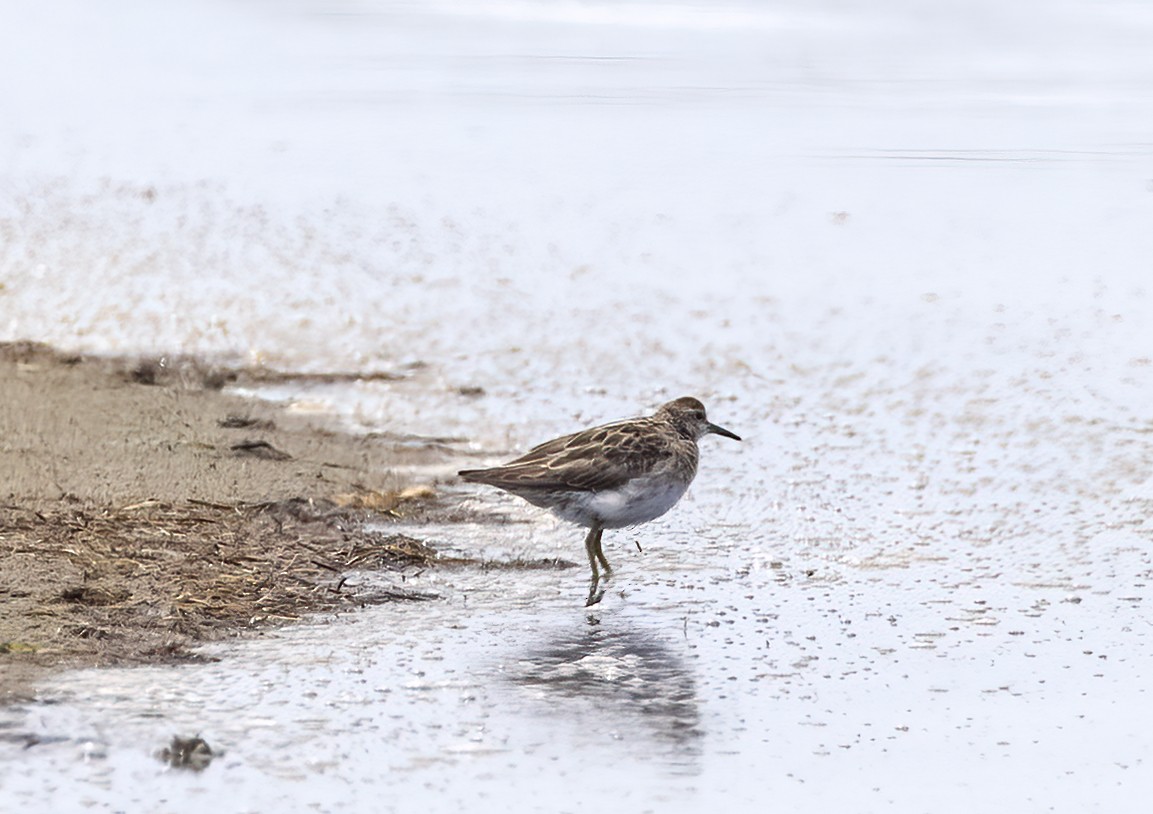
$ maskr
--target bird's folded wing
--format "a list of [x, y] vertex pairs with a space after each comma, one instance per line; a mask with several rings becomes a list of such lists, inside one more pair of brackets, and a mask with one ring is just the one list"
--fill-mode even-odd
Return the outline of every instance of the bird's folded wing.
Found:
[[507, 489], [576, 489], [596, 492], [619, 488], [632, 478], [645, 475], [664, 460], [670, 452], [654, 442], [641, 426], [625, 423], [592, 429], [555, 439], [535, 447], [523, 456], [503, 466], [482, 470], [468, 470], [461, 475], [468, 479]]

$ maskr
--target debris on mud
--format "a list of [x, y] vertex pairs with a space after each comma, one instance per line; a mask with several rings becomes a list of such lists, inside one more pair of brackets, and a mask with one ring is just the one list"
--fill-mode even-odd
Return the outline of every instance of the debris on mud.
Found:
[[157, 757], [172, 768], [190, 770], [194, 772], [204, 771], [216, 755], [204, 739], [198, 735], [190, 738], [174, 736], [170, 744], [158, 753]]
[[[264, 375], [180, 357], [138, 361], [70, 356], [34, 342], [0, 344], [0, 564], [0, 701], [20, 696], [30, 668], [198, 659], [194, 645], [298, 619], [304, 614], [387, 601], [428, 599], [428, 594], [349, 584], [347, 571], [424, 569], [436, 558], [425, 542], [387, 530], [389, 522], [414, 516], [433, 521], [452, 510], [432, 487], [402, 484], [393, 473], [400, 452], [394, 439], [345, 435], [266, 403], [244, 399], [219, 389], [227, 382]], [[404, 464], [420, 463], [421, 449], [404, 448]], [[237, 429], [254, 435], [239, 440]]]
[[428, 567], [436, 554], [422, 542], [400, 534], [380, 534], [361, 530], [364, 519], [325, 500], [290, 500], [259, 504], [213, 504], [202, 501], [174, 504], [150, 502], [114, 509], [61, 508], [43, 513], [0, 508], [5, 581], [0, 591], [7, 612], [0, 626], [0, 645], [42, 657], [79, 656], [105, 663], [176, 658], [190, 644], [224, 637], [265, 624], [296, 620], [304, 613], [403, 598], [399, 594], [361, 593], [345, 584], [343, 574], [350, 569]]

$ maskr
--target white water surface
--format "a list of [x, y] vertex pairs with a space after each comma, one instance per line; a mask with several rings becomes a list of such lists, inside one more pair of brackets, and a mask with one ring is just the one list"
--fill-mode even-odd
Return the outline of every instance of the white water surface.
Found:
[[[440, 602], [376, 608], [213, 649], [216, 665], [65, 673], [42, 687], [39, 701], [2, 710], [0, 806], [62, 811], [525, 810], [1059, 811], [1145, 812], [1153, 787], [1149, 600], [1153, 432], [1153, 9], [1136, 2], [767, 3], [549, 2], [52, 2], [0, 8], [0, 339], [35, 339], [89, 352], [200, 353], [299, 370], [400, 372], [402, 381], [252, 393], [338, 414], [351, 430], [455, 438], [463, 460], [494, 461], [561, 432], [646, 411], [669, 397], [697, 394], [745, 443], [706, 438], [697, 485], [665, 519], [605, 537], [617, 584], [590, 618], [582, 572], [428, 572], [409, 581], [443, 596]], [[447, 549], [495, 557], [582, 556], [579, 533], [506, 496], [454, 484], [448, 464], [407, 473], [515, 524], [408, 529]], [[167, 771], [152, 755], [173, 734], [198, 732], [225, 754], [199, 775]]]

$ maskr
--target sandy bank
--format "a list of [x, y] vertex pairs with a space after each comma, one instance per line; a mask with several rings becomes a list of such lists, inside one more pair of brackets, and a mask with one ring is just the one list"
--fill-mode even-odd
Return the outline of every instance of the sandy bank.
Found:
[[304, 612], [404, 597], [398, 594], [361, 595], [345, 586], [341, 573], [353, 567], [422, 567], [433, 555], [424, 544], [403, 535], [365, 532], [362, 522], [418, 515], [432, 519], [447, 511], [430, 488], [399, 483], [389, 470], [397, 454], [387, 439], [344, 435], [266, 404], [239, 399], [220, 390], [228, 382], [251, 374], [188, 361], [168, 363], [69, 356], [32, 343], [0, 344], [0, 652], [0, 698], [18, 695], [29, 673], [48, 666], [116, 663], [191, 658], [187, 646], [296, 618]]

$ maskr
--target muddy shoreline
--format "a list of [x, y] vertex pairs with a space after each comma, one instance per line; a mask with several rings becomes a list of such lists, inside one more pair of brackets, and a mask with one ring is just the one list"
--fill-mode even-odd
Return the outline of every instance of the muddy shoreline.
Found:
[[[322, 418], [293, 416], [275, 405], [242, 399], [222, 390], [228, 383], [261, 380], [271, 374], [188, 360], [122, 359], [72, 355], [33, 343], [0, 344], [0, 702], [22, 695], [29, 680], [51, 668], [196, 659], [191, 646], [295, 620], [305, 613], [428, 596], [400, 591], [367, 593], [348, 587], [342, 575], [352, 568], [418, 569], [430, 566], [437, 554], [423, 542], [387, 529], [387, 523], [417, 517], [424, 521], [451, 520], [458, 510], [430, 484], [401, 483], [390, 470], [401, 457], [410, 465], [416, 453], [434, 462], [448, 454], [443, 448], [400, 452], [388, 438], [346, 435], [324, 425]], [[384, 532], [365, 531], [369, 521]]]

